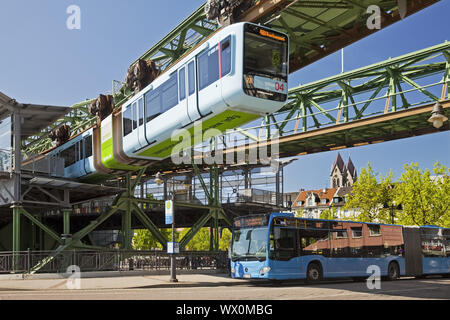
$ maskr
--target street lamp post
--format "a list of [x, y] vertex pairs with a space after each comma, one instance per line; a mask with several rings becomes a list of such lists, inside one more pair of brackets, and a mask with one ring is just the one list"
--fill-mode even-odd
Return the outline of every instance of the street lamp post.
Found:
[[[171, 262], [170, 281], [171, 282], [178, 282], [177, 278], [176, 277], [176, 265], [175, 246], [175, 209], [173, 205], [172, 220], [172, 245]], [[172, 206], [173, 204], [174, 199], [174, 195], [172, 192], [172, 198], [171, 196], [172, 202]]]

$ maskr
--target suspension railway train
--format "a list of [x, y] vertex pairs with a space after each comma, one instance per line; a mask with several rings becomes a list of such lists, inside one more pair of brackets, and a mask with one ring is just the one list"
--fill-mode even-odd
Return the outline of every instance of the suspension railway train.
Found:
[[172, 133], [178, 129], [185, 129], [192, 134], [201, 120], [202, 131], [213, 128], [223, 131], [234, 128], [280, 109], [287, 99], [288, 88], [289, 42], [287, 35], [261, 26], [248, 23], [237, 23], [221, 29], [168, 69], [150, 84], [135, 95], [98, 124], [72, 138], [64, 144], [47, 152], [47, 156], [61, 156], [65, 161], [64, 177], [85, 180], [95, 180], [113, 174], [118, 171], [136, 171], [150, 162], [163, 160], [171, 156], [172, 149], [178, 142], [171, 139]]

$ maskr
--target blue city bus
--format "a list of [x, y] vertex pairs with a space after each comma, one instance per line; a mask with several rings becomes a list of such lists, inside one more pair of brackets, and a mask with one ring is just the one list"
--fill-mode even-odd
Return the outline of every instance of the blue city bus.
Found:
[[250, 215], [234, 219], [231, 255], [231, 274], [233, 278], [281, 280], [290, 279], [305, 279], [309, 282], [318, 282], [325, 278], [357, 278], [368, 277], [372, 272], [368, 273], [368, 266], [378, 265], [382, 278], [393, 281], [401, 276], [410, 276], [419, 277], [439, 274], [447, 277], [450, 273], [450, 229], [434, 226], [412, 227], [384, 224], [347, 221], [298, 218], [288, 213], [274, 213], [262, 215]]

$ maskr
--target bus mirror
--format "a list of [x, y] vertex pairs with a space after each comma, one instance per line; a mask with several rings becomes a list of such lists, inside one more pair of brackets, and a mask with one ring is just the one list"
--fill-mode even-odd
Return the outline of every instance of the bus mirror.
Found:
[[253, 230], [248, 230], [246, 237], [246, 240], [251, 240], [252, 238], [251, 239], [252, 231]]

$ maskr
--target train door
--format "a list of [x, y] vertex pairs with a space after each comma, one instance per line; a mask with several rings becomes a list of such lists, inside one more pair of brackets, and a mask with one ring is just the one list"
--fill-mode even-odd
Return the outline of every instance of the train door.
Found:
[[123, 147], [125, 152], [133, 152], [143, 147], [141, 146], [138, 134], [138, 102], [136, 101], [127, 107], [123, 113], [124, 125], [123, 143]]
[[87, 175], [94, 171], [93, 156], [92, 158], [93, 152], [93, 146], [92, 135], [87, 135], [89, 136], [84, 137], [82, 141], [83, 141], [83, 149], [84, 165], [84, 169]]
[[183, 67], [179, 69], [178, 74], [179, 97], [179, 104], [180, 110], [187, 115], [186, 117], [182, 117], [182, 126], [184, 126], [192, 122], [189, 115], [188, 109], [187, 88], [186, 69], [187, 66], [183, 66]]
[[194, 57], [187, 65], [187, 101], [187, 105], [188, 115], [191, 121], [195, 121], [202, 117], [199, 112], [198, 103], [197, 80], [197, 73], [196, 60]]
[[138, 149], [142, 148], [148, 145], [146, 138], [145, 131], [144, 110], [143, 98], [141, 98], [136, 102], [134, 103], [136, 110], [137, 128], [136, 132], [138, 143], [139, 141], [139, 145]]

